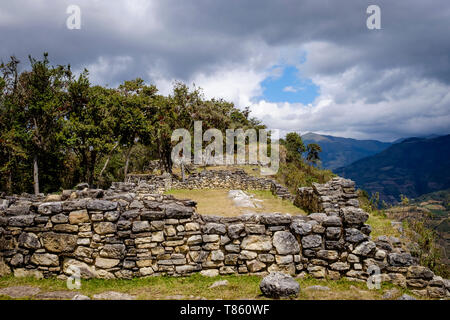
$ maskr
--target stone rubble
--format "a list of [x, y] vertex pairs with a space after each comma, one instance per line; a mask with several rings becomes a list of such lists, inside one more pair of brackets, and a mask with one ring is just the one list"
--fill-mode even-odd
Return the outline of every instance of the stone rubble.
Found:
[[263, 206], [259, 203], [263, 200], [255, 199], [253, 195], [250, 195], [241, 190], [230, 190], [228, 193], [228, 197], [232, 199], [234, 205], [238, 207], [251, 208], [260, 208]]

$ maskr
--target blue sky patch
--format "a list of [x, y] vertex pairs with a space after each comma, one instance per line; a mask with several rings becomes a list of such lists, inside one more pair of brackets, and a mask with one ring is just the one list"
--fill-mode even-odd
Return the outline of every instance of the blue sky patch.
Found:
[[278, 66], [273, 69], [278, 70], [279, 74], [277, 75], [266, 78], [261, 84], [263, 89], [263, 94], [260, 98], [270, 102], [283, 102], [307, 104], [312, 103], [319, 94], [319, 87], [314, 84], [311, 80], [302, 78], [295, 66]]

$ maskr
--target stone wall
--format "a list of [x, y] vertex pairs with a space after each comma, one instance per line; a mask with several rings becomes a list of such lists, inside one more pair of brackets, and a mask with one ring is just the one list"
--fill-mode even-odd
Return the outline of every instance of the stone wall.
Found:
[[336, 177], [324, 184], [313, 183], [313, 187], [303, 187], [298, 189], [294, 199], [294, 205], [300, 207], [309, 212], [323, 212], [334, 215], [339, 213], [340, 209], [347, 207], [359, 207], [358, 199], [355, 189], [355, 182], [351, 180], [338, 177]]
[[[271, 179], [260, 177], [255, 177], [248, 174], [243, 170], [238, 169], [234, 170], [207, 170], [190, 174], [184, 182], [177, 179], [169, 174], [158, 175], [148, 174], [128, 174], [128, 183], [133, 183], [136, 188], [157, 193], [162, 193], [170, 189], [219, 189], [260, 190], [270, 190], [273, 194], [285, 199], [293, 200], [294, 196], [290, 194], [287, 188], [279, 184], [275, 181]], [[117, 183], [114, 187], [121, 188]]]
[[443, 297], [449, 294], [449, 282], [434, 275], [429, 269], [416, 265], [416, 262], [395, 238], [379, 237], [375, 240], [370, 239], [371, 228], [365, 223], [369, 215], [358, 207], [348, 205], [326, 213], [313, 213], [306, 216], [293, 216], [277, 214], [255, 214], [229, 218], [196, 214], [194, 201], [178, 200], [169, 196], [134, 191], [131, 184], [121, 184], [107, 191], [87, 189], [63, 193], [62, 201], [49, 201], [57, 198], [48, 197], [46, 202], [34, 197], [10, 197], [0, 200], [0, 276], [12, 271], [16, 276], [33, 275], [39, 277], [59, 276], [64, 277], [71, 274], [70, 266], [80, 267], [82, 278], [128, 278], [161, 275], [182, 276], [197, 272], [207, 275], [243, 274], [264, 275], [272, 271], [280, 271], [296, 275], [307, 273], [317, 278], [337, 279], [345, 277], [358, 281], [366, 281], [371, 266], [379, 266], [383, 281], [390, 281], [403, 287], [410, 287], [418, 294], [434, 297]]

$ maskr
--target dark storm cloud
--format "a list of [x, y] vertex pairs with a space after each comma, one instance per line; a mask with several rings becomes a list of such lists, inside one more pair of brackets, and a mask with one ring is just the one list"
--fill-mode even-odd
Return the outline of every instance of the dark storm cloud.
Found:
[[[413, 68], [416, 73], [450, 82], [450, 43], [448, 35], [450, 31], [450, 7], [448, 1], [375, 1], [382, 9], [382, 30], [371, 32], [365, 27], [366, 15], [365, 10], [373, 1], [248, 1], [243, 0], [221, 1], [198, 0], [194, 1], [165, 0], [148, 7], [142, 6], [146, 18], [135, 21], [132, 12], [120, 12], [121, 8], [126, 6], [126, 2], [116, 1], [3, 1], [0, 8], [12, 21], [1, 23], [2, 58], [14, 53], [24, 57], [31, 52], [36, 55], [46, 50], [59, 61], [68, 60], [77, 66], [94, 61], [99, 56], [129, 55], [136, 58], [135, 64], [151, 64], [160, 59], [171, 74], [185, 78], [203, 66], [211, 66], [227, 61], [239, 61], [252, 51], [245, 47], [255, 41], [262, 41], [270, 46], [297, 45], [310, 41], [323, 41], [335, 43], [356, 53], [356, 59], [348, 62], [365, 64], [377, 69], [383, 69], [404, 66]], [[68, 15], [64, 12], [69, 4], [79, 4], [82, 10], [82, 30], [66, 30], [65, 21]], [[326, 74], [342, 72], [349, 65], [343, 64], [337, 66], [329, 62], [316, 71]], [[148, 28], [149, 24], [160, 25], [157, 29]], [[146, 2], [136, 1], [140, 5]]]
[[[437, 127], [442, 131], [448, 130], [449, 103], [444, 89], [450, 85], [450, 4], [447, 0], [425, 1], [394, 1], [390, 0], [372, 1], [266, 1], [231, 0], [225, 1], [195, 0], [134, 1], [42, 0], [30, 1], [18, 0], [12, 1], [0, 0], [0, 56], [4, 61], [13, 53], [24, 61], [29, 53], [37, 57], [48, 51], [54, 64], [71, 64], [76, 71], [89, 66], [94, 83], [116, 85], [124, 80], [141, 77], [150, 82], [160, 79], [193, 81], [200, 74], [214, 78], [218, 70], [251, 68], [251, 72], [261, 76], [266, 69], [284, 61], [296, 64], [303, 75], [314, 80], [321, 85], [323, 95], [333, 100], [333, 110], [325, 108], [328, 114], [335, 114], [356, 102], [362, 103], [361, 108], [372, 108], [376, 103], [380, 113], [366, 119], [366, 111], [357, 120], [365, 126], [352, 125], [342, 117], [325, 122], [326, 112], [320, 118], [321, 110], [300, 114], [310, 122], [314, 121], [316, 130], [325, 125], [334, 132], [350, 132], [370, 135], [388, 128], [390, 137], [400, 136], [414, 132], [414, 122], [419, 131], [425, 132]], [[82, 12], [82, 30], [67, 30], [66, 25], [66, 9], [70, 4], [80, 5]], [[367, 30], [366, 25], [366, 9], [371, 3], [381, 7], [381, 30]], [[436, 97], [431, 121], [428, 107], [413, 102], [430, 97]], [[296, 126], [300, 123], [273, 120], [278, 127]], [[391, 115], [384, 103], [390, 103], [398, 109], [398, 117]], [[402, 107], [406, 111], [400, 125], [394, 127], [389, 119], [400, 119]], [[300, 57], [305, 55], [306, 63], [300, 65]], [[276, 119], [275, 115], [266, 114], [267, 119]], [[256, 98], [248, 94], [243, 101]], [[293, 106], [287, 114], [297, 113]], [[420, 90], [427, 92], [420, 97]]]

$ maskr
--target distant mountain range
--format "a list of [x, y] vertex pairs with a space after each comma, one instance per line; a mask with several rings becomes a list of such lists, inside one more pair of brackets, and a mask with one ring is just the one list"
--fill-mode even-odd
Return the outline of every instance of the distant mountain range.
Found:
[[373, 155], [382, 151], [393, 144], [374, 140], [359, 140], [348, 138], [337, 137], [312, 133], [307, 133], [302, 136], [302, 139], [305, 144], [314, 143], [319, 144], [322, 149], [320, 156], [322, 163], [322, 167], [326, 169], [334, 169], [348, 165], [362, 158]]
[[358, 160], [345, 166], [332, 170], [337, 174], [356, 181], [358, 187], [372, 193], [379, 192], [381, 199], [391, 203], [400, 200], [400, 193], [410, 198], [415, 198], [423, 194], [450, 188], [450, 135], [436, 137], [414, 138], [403, 139], [400, 143], [392, 144], [386, 149], [376, 154]]
[[[418, 139], [416, 138], [432, 139], [440, 136], [435, 134], [430, 134], [430, 135], [419, 137], [412, 137]], [[401, 138], [396, 140], [392, 142], [392, 144], [399, 143], [400, 143], [406, 140], [407, 139], [413, 139], [410, 137], [408, 138]]]

